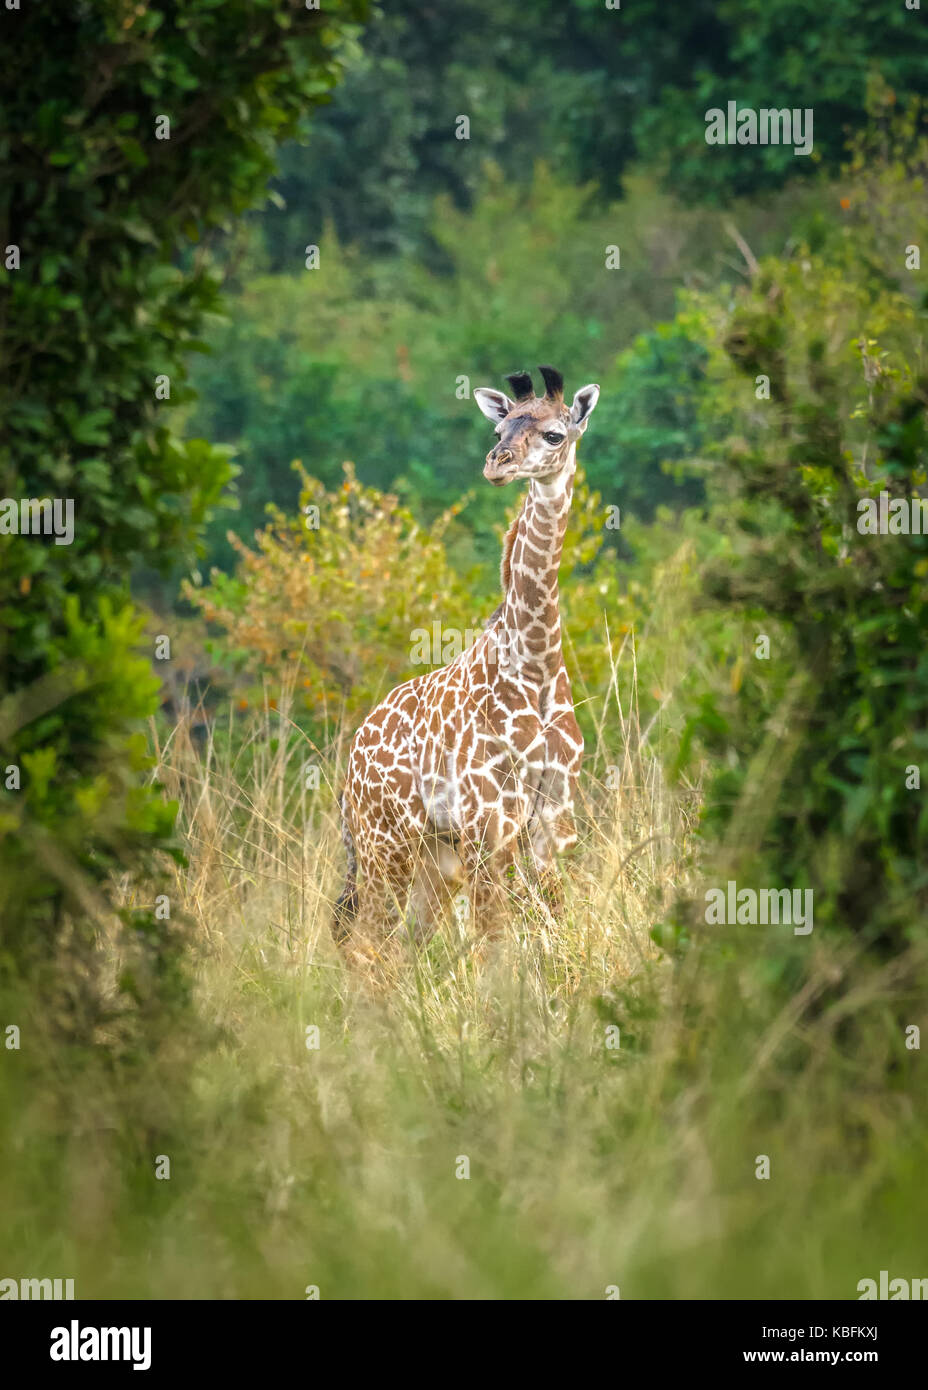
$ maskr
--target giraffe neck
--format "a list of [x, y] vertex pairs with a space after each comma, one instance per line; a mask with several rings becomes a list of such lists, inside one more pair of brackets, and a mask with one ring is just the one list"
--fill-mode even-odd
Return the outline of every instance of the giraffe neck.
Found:
[[552, 482], [532, 481], [517, 524], [509, 558], [509, 578], [502, 608], [501, 627], [505, 635], [509, 667], [539, 684], [545, 684], [556, 677], [562, 663], [558, 573], [572, 496], [575, 467], [575, 450], [572, 446], [565, 466]]

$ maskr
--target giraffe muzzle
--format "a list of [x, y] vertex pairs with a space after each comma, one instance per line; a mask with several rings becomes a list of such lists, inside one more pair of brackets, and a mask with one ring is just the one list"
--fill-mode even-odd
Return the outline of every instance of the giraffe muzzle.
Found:
[[483, 476], [495, 486], [501, 486], [508, 482], [514, 475], [516, 470], [513, 451], [506, 449], [497, 451], [493, 449], [487, 456]]

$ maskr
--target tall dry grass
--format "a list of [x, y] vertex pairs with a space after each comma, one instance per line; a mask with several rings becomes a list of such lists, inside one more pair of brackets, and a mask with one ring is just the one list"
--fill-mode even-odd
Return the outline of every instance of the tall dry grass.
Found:
[[[283, 707], [213, 731], [198, 743], [183, 722], [157, 740], [157, 776], [180, 803], [179, 830], [188, 855], [171, 892], [172, 918], [186, 923], [196, 969], [196, 1024], [179, 1025], [131, 1091], [102, 1071], [69, 1077], [72, 1125], [51, 1124], [47, 1100], [17, 1085], [8, 1066], [0, 1079], [0, 1113], [17, 1121], [0, 1130], [0, 1159], [7, 1179], [0, 1232], [10, 1274], [75, 1276], [79, 1296], [303, 1298], [316, 1287], [323, 1298], [540, 1298], [665, 1297], [856, 1297], [856, 1282], [885, 1268], [911, 1278], [923, 1271], [925, 1116], [917, 1100], [918, 1056], [899, 1046], [892, 1003], [899, 979], [860, 968], [849, 946], [816, 941], [802, 998], [772, 987], [797, 944], [744, 930], [716, 931], [673, 956], [658, 951], [650, 932], [682, 889], [698, 892], [700, 867], [692, 842], [697, 789], [667, 787], [657, 756], [661, 724], [645, 730], [617, 669], [583, 773], [580, 846], [564, 868], [566, 908], [557, 923], [514, 900], [507, 929], [495, 942], [475, 943], [461, 911], [420, 950], [404, 935], [363, 970], [336, 951], [328, 926], [344, 868], [334, 809], [348, 731], [313, 749]], [[320, 766], [320, 788], [306, 789], [305, 763]], [[770, 1159], [770, 1178], [757, 1178], [759, 1155]]]

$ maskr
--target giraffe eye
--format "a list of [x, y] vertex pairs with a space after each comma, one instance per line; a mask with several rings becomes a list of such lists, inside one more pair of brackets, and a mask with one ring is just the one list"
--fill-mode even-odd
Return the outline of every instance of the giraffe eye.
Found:
[[560, 444], [563, 440], [565, 436], [557, 432], [549, 431], [544, 434], [545, 441], [552, 445]]

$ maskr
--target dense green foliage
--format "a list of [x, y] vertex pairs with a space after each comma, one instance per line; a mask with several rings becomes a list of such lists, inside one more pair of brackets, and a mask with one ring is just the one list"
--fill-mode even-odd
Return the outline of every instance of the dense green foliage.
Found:
[[[0, 533], [0, 1245], [17, 1267], [73, 1270], [80, 1296], [353, 1297], [603, 1297], [853, 1297], [862, 1275], [916, 1272], [925, 1213], [922, 1052], [912, 1035], [926, 996], [927, 536], [858, 530], [863, 498], [919, 499], [928, 489], [924, 270], [928, 152], [920, 103], [925, 43], [919, 12], [839, 0], [812, 23], [799, 1], [535, 5], [529, 27], [514, 0], [392, 6], [359, 35], [362, 0], [311, 11], [296, 2], [87, 0], [8, 14], [22, 57], [4, 97], [0, 210], [5, 256], [2, 494], [76, 499], [73, 545]], [[356, 722], [389, 686], [422, 668], [415, 631], [475, 629], [498, 601], [500, 537], [520, 495], [487, 488], [479, 473], [492, 434], [471, 390], [544, 360], [603, 391], [584, 443], [562, 570], [565, 655], [587, 747], [578, 798], [579, 846], [561, 865], [566, 907], [557, 917], [517, 898], [501, 939], [475, 943], [464, 916], [415, 950], [400, 932], [348, 965], [329, 934], [345, 861], [335, 807]], [[815, 107], [816, 158], [704, 145], [703, 109], [726, 101]], [[740, 886], [813, 889], [815, 931], [706, 921], [704, 891], [731, 878]], [[158, 676], [209, 668], [216, 679], [203, 712], [154, 718]], [[285, 146], [274, 210], [249, 216], [271, 174], [275, 144], [326, 98], [342, 62], [350, 76], [312, 120], [312, 144]], [[162, 566], [161, 602], [144, 620], [129, 599], [135, 586]], [[173, 636], [172, 662], [152, 662], [154, 633]], [[845, 124], [857, 130], [846, 167], [837, 169]], [[455, 140], [456, 116], [470, 112], [471, 141]], [[757, 1182], [756, 1155], [771, 1157], [771, 1181]]]
[[[715, 681], [694, 701], [683, 754], [686, 759], [692, 737], [711, 761], [704, 826], [731, 875], [814, 889], [817, 921], [901, 948], [907, 940], [923, 939], [928, 896], [924, 859], [928, 814], [920, 782], [928, 770], [928, 662], [923, 638], [928, 624], [928, 542], [916, 507], [925, 492], [928, 451], [928, 384], [924, 372], [926, 298], [914, 269], [905, 269], [905, 245], [884, 243], [863, 207], [843, 238], [818, 257], [801, 245], [789, 260], [763, 262], [752, 284], [715, 324], [728, 364], [715, 386], [733, 408], [734, 420], [712, 475], [713, 511], [731, 546], [703, 572], [707, 594], [754, 619], [755, 633], [769, 635], [769, 657], [748, 644], [725, 662], [738, 673], [725, 689]], [[883, 492], [885, 526], [892, 498], [900, 502], [888, 535], [861, 532], [869, 498], [877, 514]], [[928, 227], [924, 212], [906, 223], [905, 241], [925, 245]], [[770, 400], [756, 399], [755, 380], [760, 372], [770, 377]]]
[[[706, 758], [713, 769], [703, 826], [709, 867], [814, 889], [820, 921], [901, 939], [924, 911], [924, 884], [918, 856], [927, 821], [911, 772], [924, 752], [924, 537], [865, 537], [856, 532], [857, 500], [886, 488], [914, 498], [924, 483], [923, 290], [905, 249], [927, 233], [921, 201], [926, 157], [919, 107], [894, 120], [890, 93], [873, 93], [871, 134], [857, 141], [837, 192], [827, 187], [790, 222], [793, 236], [778, 258], [746, 254], [743, 289], [721, 283], [681, 293], [675, 317], [640, 332], [623, 351], [597, 358], [620, 316], [644, 323], [661, 295], [650, 265], [631, 267], [614, 304], [609, 297], [623, 271], [591, 270], [593, 249], [613, 219], [640, 227], [646, 208], [668, 209], [644, 184], [618, 209], [596, 214], [585, 199], [539, 170], [525, 207], [496, 179], [468, 214], [440, 203], [432, 229], [452, 269], [440, 276], [394, 258], [372, 264], [334, 241], [324, 246], [322, 272], [257, 280], [203, 372], [205, 410], [216, 398], [215, 383], [237, 363], [228, 394], [242, 412], [249, 459], [283, 460], [282, 436], [303, 401], [319, 413], [301, 455], [332, 486], [340, 455], [351, 453], [363, 473], [390, 477], [390, 456], [406, 456], [395, 485], [425, 518], [461, 494], [460, 459], [482, 457], [485, 429], [469, 399], [455, 399], [456, 374], [468, 362], [512, 359], [520, 342], [559, 343], [559, 358], [603, 382], [603, 399], [583, 449], [584, 473], [598, 493], [595, 529], [602, 533], [605, 504], [619, 504], [626, 516], [623, 584], [602, 555], [588, 577], [579, 550], [568, 545], [564, 590], [575, 677], [587, 694], [602, 695], [601, 634], [586, 594], [602, 590], [613, 636], [647, 629], [640, 701], [649, 714], [678, 693], [667, 719], [680, 741], [674, 766], [697, 778]], [[494, 590], [499, 499], [478, 486], [456, 524], [471, 529], [472, 544], [457, 543], [462, 562], [484, 558], [488, 583], [466, 581], [488, 611]], [[281, 634], [296, 627], [327, 646], [306, 594], [267, 624], [258, 667], [279, 691], [288, 656]], [[396, 600], [412, 627], [434, 620], [468, 626], [466, 589], [447, 581], [410, 602], [391, 563]], [[386, 624], [344, 697], [370, 705], [382, 673], [400, 676], [408, 647]], [[226, 607], [221, 624], [249, 631], [257, 588], [247, 571], [200, 601]], [[272, 407], [278, 376], [261, 377], [268, 398], [249, 407], [248, 350], [256, 342], [282, 362], [289, 394], [282, 412]], [[660, 575], [677, 573], [677, 627], [686, 629], [691, 661], [663, 659], [670, 626]], [[715, 221], [697, 215], [686, 255], [708, 266]], [[530, 238], [535, 250], [527, 299], [519, 249]], [[350, 316], [345, 310], [359, 282], [371, 291]], [[770, 636], [771, 657], [754, 655], [757, 634]], [[270, 580], [269, 593], [301, 591], [299, 584]], [[684, 543], [676, 558], [670, 539], [677, 527]], [[342, 568], [359, 584], [347, 550]], [[252, 478], [268, 489], [273, 470]]]
[[[296, 497], [290, 463], [295, 458], [326, 485], [337, 485], [346, 458], [366, 483], [396, 493], [426, 522], [473, 490], [460, 527], [469, 540], [468, 554], [491, 564], [496, 546], [490, 527], [501, 505], [479, 475], [492, 434], [469, 394], [480, 385], [501, 385], [502, 373], [548, 360], [563, 364], [571, 390], [592, 379], [602, 384], [601, 402], [580, 454], [589, 481], [608, 503], [648, 520], [662, 503], [678, 507], [701, 496], [701, 480], [665, 472], [664, 464], [698, 459], [706, 434], [699, 389], [704, 353], [683, 322], [669, 327], [680, 283], [714, 284], [740, 277], [740, 256], [726, 231], [727, 217], [683, 206], [637, 176], [623, 202], [596, 209], [590, 188], [573, 187], [539, 164], [527, 189], [508, 185], [498, 169], [488, 169], [482, 193], [469, 214], [439, 198], [429, 228], [447, 266], [441, 273], [427, 269], [416, 255], [373, 257], [330, 236], [321, 238], [318, 267], [284, 275], [262, 274], [260, 250], [252, 242], [238, 268], [234, 312], [210, 334], [214, 351], [194, 363], [192, 379], [201, 396], [190, 414], [189, 431], [234, 447], [241, 471], [235, 485], [242, 506], [234, 528], [248, 542], [270, 503], [292, 509]], [[813, 226], [821, 198], [788, 195], [767, 207], [735, 207], [739, 228], [759, 253], [780, 250], [788, 235]], [[211, 530], [210, 559], [231, 563], [221, 520]], [[620, 262], [614, 269], [607, 248], [618, 245]]]
[[[808, 175], [840, 168], [847, 131], [863, 128], [867, 83], [898, 103], [926, 87], [925, 36], [918, 15], [901, 8], [883, 17], [858, 0], [840, 0], [812, 27], [798, 1], [665, 7], [653, 0], [611, 11], [598, 0], [536, 6], [529, 35], [521, 4], [468, 0], [457, 6], [408, 5], [376, 13], [332, 103], [314, 115], [310, 142], [284, 146], [274, 201], [224, 248], [237, 313], [210, 337], [216, 355], [193, 370], [200, 397], [190, 430], [234, 447], [241, 466], [237, 531], [248, 542], [269, 504], [292, 506], [291, 460], [299, 457], [313, 475], [332, 486], [349, 458], [366, 483], [398, 494], [427, 520], [459, 498], [466, 460], [479, 458], [486, 433], [457, 381], [499, 381], [500, 373], [543, 360], [560, 360], [604, 385], [603, 405], [584, 460], [592, 486], [641, 516], [697, 499], [701, 485], [664, 472], [664, 465], [700, 453], [705, 434], [695, 415], [700, 352], [659, 337], [621, 358], [636, 337], [672, 315], [680, 283], [703, 284], [740, 278], [730, 219], [757, 254], [778, 253], [789, 238], [816, 240], [824, 220]], [[704, 112], [731, 99], [743, 105], [814, 108], [815, 151], [806, 159], [778, 146], [706, 146]], [[483, 561], [491, 501], [479, 491], [463, 522]], [[209, 558], [228, 567], [233, 559], [218, 521], [210, 533]], [[323, 248], [317, 270], [303, 266], [308, 244]], [[621, 269], [605, 268], [609, 246], [620, 248]], [[471, 119], [470, 139], [456, 138], [459, 115]], [[698, 208], [722, 202], [725, 215]]]
[[[353, 1], [323, 15], [272, 3], [130, 5], [121, 0], [90, 0], [62, 9], [31, 5], [3, 19], [7, 54], [16, 56], [17, 79], [4, 82], [0, 183], [5, 247], [2, 414], [6, 428], [0, 461], [4, 497], [73, 499], [74, 540], [60, 546], [47, 537], [4, 535], [0, 601], [0, 664], [7, 697], [0, 716], [2, 764], [20, 771], [5, 777], [0, 814], [0, 910], [6, 971], [54, 961], [77, 912], [85, 969], [92, 969], [96, 891], [116, 866], [135, 868], [143, 851], [166, 842], [173, 809], [138, 784], [144, 760], [140, 718], [153, 712], [157, 687], [128, 596], [128, 571], [138, 561], [168, 565], [187, 554], [230, 473], [226, 452], [201, 439], [183, 439], [172, 426], [172, 410], [189, 395], [186, 363], [207, 312], [217, 304], [218, 277], [204, 260], [183, 272], [172, 262], [188, 239], [253, 205], [264, 194], [275, 142], [292, 133], [303, 111], [326, 95], [337, 74], [336, 53], [346, 25], [363, 7]], [[131, 916], [158, 954], [168, 939], [168, 929], [144, 908]], [[75, 995], [79, 992], [73, 958], [65, 952]], [[138, 973], [123, 978], [128, 991], [138, 988]]]
[[[416, 2], [384, 6], [372, 23], [332, 106], [315, 119], [309, 147], [287, 146], [276, 186], [286, 208], [261, 215], [262, 229], [275, 271], [291, 272], [299, 263], [302, 248], [331, 220], [341, 238], [380, 252], [422, 250], [440, 263], [441, 253], [425, 236], [435, 195], [443, 192], [465, 207], [480, 193], [483, 163], [490, 157], [518, 184], [530, 176], [532, 159], [541, 155], [571, 184], [595, 181], [607, 199], [617, 195], [630, 165], [642, 162], [689, 198], [727, 202], [732, 195], [756, 193], [840, 165], [846, 134], [865, 123], [863, 97], [870, 75], [879, 75], [901, 100], [928, 90], [928, 40], [921, 14], [900, 3], [884, 9], [861, 0], [835, 0], [811, 16], [806, 0], [689, 0], [685, 5], [642, 0], [611, 9], [601, 0], [535, 0], [528, 24], [522, 0], [458, 0], [453, 5]], [[705, 112], [732, 99], [749, 108], [814, 108], [814, 148], [811, 157], [795, 157], [791, 147], [706, 146]], [[455, 139], [455, 122], [462, 113], [471, 119], [470, 140]]]

